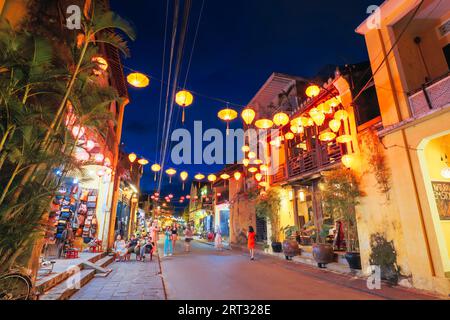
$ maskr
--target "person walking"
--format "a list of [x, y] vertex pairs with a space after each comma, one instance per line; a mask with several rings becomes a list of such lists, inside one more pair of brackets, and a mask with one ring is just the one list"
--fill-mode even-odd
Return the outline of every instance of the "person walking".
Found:
[[176, 243], [178, 239], [178, 227], [176, 223], [173, 223], [171, 230], [172, 236], [172, 248], [174, 252], [176, 248]]
[[151, 239], [152, 237], [154, 244], [155, 242], [155, 252], [159, 251], [158, 250], [159, 232], [158, 221], [156, 220], [154, 220], [150, 229]]
[[190, 225], [188, 225], [184, 232], [185, 238], [185, 252], [190, 252], [191, 242], [193, 238], [193, 230], [192, 230]]
[[223, 251], [223, 246], [221, 232], [220, 226], [216, 225], [215, 236], [214, 243], [215, 241], [215, 248], [219, 251]]
[[165, 230], [164, 250], [164, 257], [173, 255], [172, 238], [172, 231], [170, 226], [167, 226]]
[[249, 226], [249, 230], [247, 234], [248, 244], [248, 248], [250, 252], [251, 258], [251, 260], [254, 260], [254, 256], [255, 242], [256, 234], [253, 227], [251, 226]]

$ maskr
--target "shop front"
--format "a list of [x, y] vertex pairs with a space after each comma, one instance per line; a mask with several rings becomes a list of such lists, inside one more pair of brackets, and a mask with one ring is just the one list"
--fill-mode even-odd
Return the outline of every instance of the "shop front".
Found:
[[222, 236], [223, 241], [228, 243], [229, 242], [230, 232], [230, 205], [227, 203], [223, 203], [215, 206], [215, 223], [214, 230], [216, 231], [217, 227], [219, 228]]

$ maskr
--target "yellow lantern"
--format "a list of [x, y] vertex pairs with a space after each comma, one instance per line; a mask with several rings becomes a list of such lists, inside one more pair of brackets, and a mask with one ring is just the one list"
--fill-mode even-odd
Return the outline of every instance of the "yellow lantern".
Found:
[[241, 173], [237, 171], [237, 172], [234, 173], [234, 177], [236, 181], [239, 181], [242, 175]]
[[226, 121], [227, 125], [227, 136], [229, 132], [229, 122], [237, 118], [238, 115], [236, 111], [232, 109], [228, 108], [227, 108], [218, 112], [218, 117], [222, 120]]
[[291, 140], [295, 138], [295, 137], [294, 133], [290, 132], [286, 133], [284, 137], [285, 137], [286, 140]]
[[256, 153], [251, 151], [251, 152], [248, 153], [248, 158], [251, 159], [255, 159], [257, 157]]
[[306, 95], [311, 98], [313, 98], [319, 95], [320, 93], [320, 88], [316, 85], [310, 85], [306, 90]]
[[289, 123], [289, 117], [286, 113], [282, 112], [278, 112], [280, 113], [275, 114], [273, 118], [273, 123], [278, 126], [283, 126]]
[[267, 182], [261, 182], [260, 181], [259, 186], [264, 187], [264, 188], [268, 186]]
[[348, 117], [348, 112], [345, 110], [340, 110], [335, 113], [334, 118], [339, 121], [343, 120], [345, 121]]
[[331, 121], [330, 119], [329, 125], [330, 129], [334, 132], [336, 133], [340, 130], [341, 124], [341, 122], [339, 120], [333, 119]]
[[260, 171], [263, 172], [267, 172], [269, 169], [267, 165], [261, 165], [260, 167]]
[[157, 171], [158, 173], [161, 169], [161, 166], [158, 164], [153, 164], [151, 167], [151, 169], [154, 173], [154, 181], [156, 181], [156, 177]]
[[247, 125], [251, 125], [256, 115], [255, 111], [254, 110], [250, 108], [247, 108], [242, 111], [241, 116], [244, 121]]
[[259, 170], [255, 167], [252, 167], [248, 169], [249, 172], [254, 173], [258, 171]]
[[246, 145], [245, 144], [242, 148], [242, 150], [245, 154], [245, 152], [249, 152], [250, 151], [250, 147]]
[[188, 173], [185, 171], [184, 171], [180, 173], [180, 176], [183, 183], [182, 184], [182, 190], [184, 190], [185, 185], [185, 181], [186, 181], [188, 177]]
[[248, 159], [243, 159], [243, 164], [246, 168], [250, 163], [250, 160]]
[[259, 165], [263, 163], [263, 161], [259, 159], [256, 159], [252, 162], [256, 165]]
[[135, 72], [137, 73], [132, 73], [127, 76], [127, 80], [129, 84], [137, 88], [143, 88], [148, 86], [150, 81], [148, 77], [145, 75], [141, 73], [139, 73]]
[[332, 113], [333, 109], [332, 108], [328, 103], [327, 101], [326, 103], [324, 103], [320, 104], [317, 108], [320, 112], [327, 114], [328, 114]]
[[220, 177], [221, 179], [226, 180], [230, 179], [230, 176], [227, 174], [222, 174]]
[[354, 159], [352, 155], [344, 155], [342, 158], [342, 162], [346, 168], [351, 168]]
[[317, 108], [313, 108], [309, 113], [312, 119], [317, 126], [320, 126], [324, 123], [325, 117], [324, 113], [320, 112]]
[[[92, 61], [97, 63], [98, 66], [101, 70], [106, 71], [108, 68], [108, 62], [103, 57], [97, 56], [92, 58]], [[95, 70], [94, 73], [96, 73]]]
[[203, 180], [205, 177], [204, 175], [199, 173], [200, 174], [195, 175], [194, 178], [199, 181]]
[[217, 179], [217, 177], [213, 174], [209, 174], [207, 178], [209, 182], [215, 182]]
[[148, 160], [141, 158], [143, 159], [139, 159], [138, 162], [139, 164], [144, 165], [144, 166], [148, 164], [150, 162]]
[[189, 106], [193, 103], [193, 96], [190, 92], [185, 90], [180, 90], [176, 95], [176, 96], [175, 100], [178, 105], [183, 108], [182, 115], [182, 121], [184, 124], [185, 118], [185, 108]]
[[131, 163], [134, 163], [137, 157], [138, 156], [134, 153], [132, 153], [128, 155], [128, 158]]
[[306, 123], [305, 127], [310, 127], [314, 126], [314, 122], [312, 118], [307, 118], [307, 125]]
[[273, 127], [273, 123], [272, 120], [266, 119], [260, 119], [255, 122], [255, 126], [260, 129], [269, 129]]
[[341, 102], [340, 96], [336, 97], [334, 97], [328, 100], [326, 103], [330, 108], [331, 109], [337, 107]]
[[338, 143], [339, 143], [343, 144], [348, 143], [352, 141], [352, 139], [351, 135], [342, 135], [340, 136], [336, 139]]
[[262, 180], [263, 176], [261, 173], [256, 173], [255, 175], [255, 179], [259, 182]]
[[326, 142], [328, 142], [334, 140], [336, 138], [336, 134], [333, 132], [326, 132], [319, 135], [319, 140]]
[[172, 176], [176, 174], [177, 171], [175, 169], [171, 168], [170, 168], [166, 170], [166, 174], [169, 175], [169, 182], [170, 184], [172, 180]]

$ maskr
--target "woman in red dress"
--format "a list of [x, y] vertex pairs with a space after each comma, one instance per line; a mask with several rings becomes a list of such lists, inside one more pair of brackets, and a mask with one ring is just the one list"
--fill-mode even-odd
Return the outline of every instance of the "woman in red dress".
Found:
[[250, 252], [251, 258], [251, 260], [254, 260], [255, 239], [256, 235], [256, 234], [252, 226], [249, 226], [249, 230], [247, 235], [248, 243], [248, 248]]

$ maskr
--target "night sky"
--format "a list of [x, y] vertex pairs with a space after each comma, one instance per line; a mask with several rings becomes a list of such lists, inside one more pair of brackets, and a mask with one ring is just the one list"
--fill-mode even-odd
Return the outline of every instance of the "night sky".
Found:
[[[380, 5], [381, 0], [304, 1], [296, 0], [230, 0], [226, 1], [205, 0], [205, 6], [186, 88], [205, 95], [245, 106], [274, 71], [305, 77], [313, 77], [324, 65], [342, 65], [367, 60], [367, 52], [363, 37], [355, 33], [356, 27], [368, 16], [366, 12], [369, 5]], [[137, 41], [129, 43], [131, 57], [123, 60], [125, 66], [145, 73], [160, 79], [161, 75], [166, 0], [111, 0], [112, 9], [133, 24], [137, 33]], [[126, 152], [134, 152], [154, 163], [156, 155], [160, 82], [152, 78], [149, 88], [141, 89], [129, 89], [131, 102], [126, 108], [122, 139]], [[215, 116], [225, 105], [209, 99], [195, 97], [194, 104], [187, 109], [185, 128], [192, 129], [194, 120], [203, 120], [203, 129], [218, 128], [225, 130], [226, 125]], [[180, 78], [184, 80], [202, 0], [193, 0], [186, 48], [183, 59], [183, 66]], [[188, 171], [191, 179], [198, 172], [206, 174], [218, 171], [222, 166], [191, 165], [175, 169]], [[154, 189], [153, 176], [149, 165], [141, 182], [144, 191]], [[171, 186], [165, 179], [164, 192], [181, 193], [178, 175]], [[169, 13], [169, 35], [171, 31], [173, 9]], [[231, 127], [240, 127], [241, 121], [235, 120]], [[175, 127], [181, 126], [181, 117], [178, 112], [178, 121]]]

